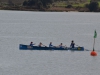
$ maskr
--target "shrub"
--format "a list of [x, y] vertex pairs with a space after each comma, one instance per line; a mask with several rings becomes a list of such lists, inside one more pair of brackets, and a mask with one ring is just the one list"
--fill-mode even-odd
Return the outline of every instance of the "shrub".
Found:
[[90, 11], [97, 11], [99, 7], [99, 3], [97, 2], [90, 2], [89, 7], [88, 7]]
[[66, 8], [72, 8], [72, 5], [67, 5]]

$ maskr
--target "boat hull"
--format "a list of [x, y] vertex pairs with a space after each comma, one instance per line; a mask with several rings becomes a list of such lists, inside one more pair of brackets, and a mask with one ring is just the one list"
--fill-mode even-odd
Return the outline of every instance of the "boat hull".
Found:
[[33, 46], [20, 44], [19, 47], [20, 50], [65, 50], [78, 51], [84, 51], [84, 47], [77, 47], [73, 48], [67, 47], [63, 48], [53, 47], [43, 47]]

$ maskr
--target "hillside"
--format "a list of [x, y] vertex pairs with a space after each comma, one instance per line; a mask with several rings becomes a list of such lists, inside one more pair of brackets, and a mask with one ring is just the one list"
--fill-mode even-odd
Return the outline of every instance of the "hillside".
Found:
[[[0, 0], [0, 3], [8, 3], [8, 1], [10, 1], [15, 4], [21, 4], [26, 0]], [[88, 0], [68, 0], [68, 3], [69, 2], [81, 2], [79, 1], [83, 2], [86, 2]], [[67, 1], [67, 0], [64, 0], [66, 1]]]
[[[50, 6], [49, 4], [48, 8], [43, 7], [45, 8], [41, 7], [43, 8], [38, 8], [40, 7], [33, 5], [35, 6], [29, 7], [31, 6], [24, 6], [22, 5], [25, 0], [0, 0], [0, 10], [19, 10], [34, 11], [67, 11], [65, 12], [70, 11], [74, 11], [85, 12], [89, 12], [88, 6], [87, 8], [86, 5], [88, 5], [90, 2], [90, 0], [71, 0], [59, 1], [53, 2]], [[100, 11], [100, 6], [100, 1], [98, 1], [99, 7], [98, 5], [99, 8], [96, 9], [96, 11]]]

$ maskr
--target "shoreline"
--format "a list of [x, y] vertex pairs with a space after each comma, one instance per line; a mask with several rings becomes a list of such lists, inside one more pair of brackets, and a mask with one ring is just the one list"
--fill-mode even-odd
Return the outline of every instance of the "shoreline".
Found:
[[54, 7], [46, 9], [39, 9], [35, 8], [23, 7], [0, 7], [0, 10], [11, 10], [24, 11], [38, 11], [51, 12], [90, 12], [88, 8], [70, 8], [58, 7]]

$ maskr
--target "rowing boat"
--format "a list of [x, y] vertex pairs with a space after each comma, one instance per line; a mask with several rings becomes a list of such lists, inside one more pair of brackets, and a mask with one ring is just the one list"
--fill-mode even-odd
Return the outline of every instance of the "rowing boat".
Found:
[[74, 47], [76, 48], [66, 47], [62, 48], [56, 47], [46, 47], [48, 46], [43, 47], [33, 46], [21, 44], [19, 44], [19, 49], [22, 50], [65, 50], [78, 51], [84, 51], [84, 47]]

